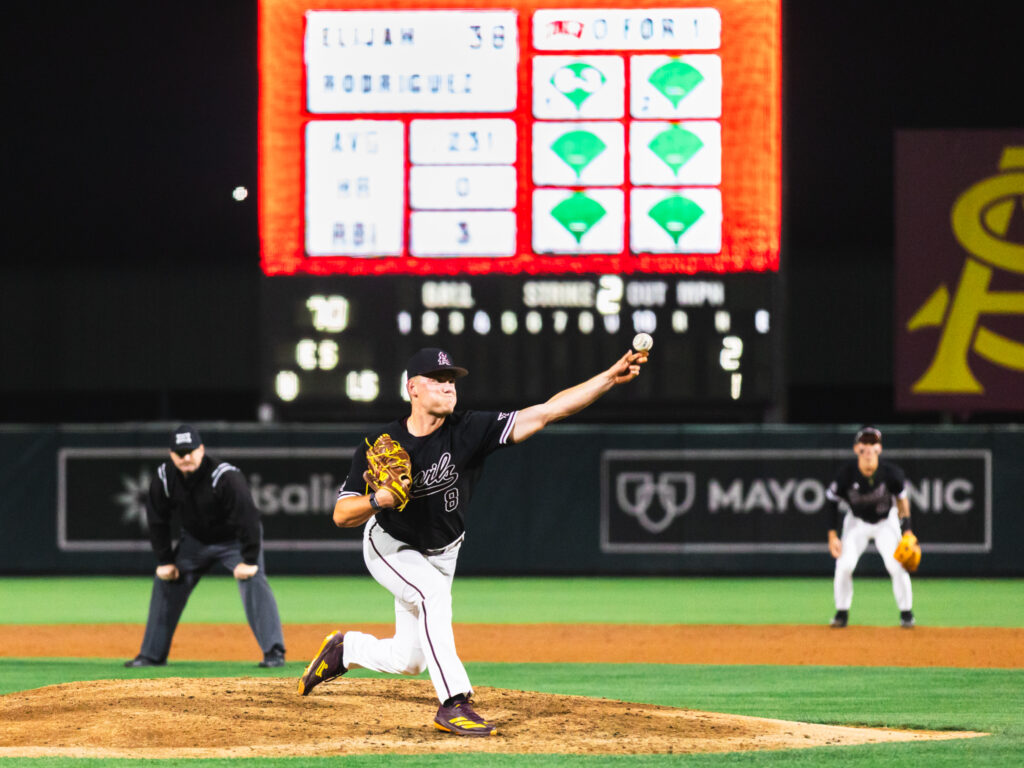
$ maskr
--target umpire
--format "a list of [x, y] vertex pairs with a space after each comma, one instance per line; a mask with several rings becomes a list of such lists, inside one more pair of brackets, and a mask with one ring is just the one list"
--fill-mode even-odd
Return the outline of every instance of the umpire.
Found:
[[[145, 633], [139, 655], [124, 664], [127, 668], [165, 665], [176, 627], [190, 595], [203, 574], [218, 562], [232, 573], [238, 584], [247, 620], [263, 653], [262, 667], [284, 666], [285, 652], [282, 628], [275, 599], [265, 575], [261, 522], [245, 477], [236, 466], [207, 457], [198, 430], [185, 423], [172, 432], [170, 443], [170, 461], [159, 465], [147, 498], [147, 515], [152, 546], [158, 561]], [[182, 533], [176, 548], [171, 544], [171, 518], [176, 515], [179, 519]]]

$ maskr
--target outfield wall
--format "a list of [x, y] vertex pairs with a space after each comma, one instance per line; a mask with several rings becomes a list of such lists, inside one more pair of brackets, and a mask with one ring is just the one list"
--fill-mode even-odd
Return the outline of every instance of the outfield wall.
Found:
[[[492, 456], [473, 500], [459, 568], [463, 574], [598, 574], [827, 575], [833, 561], [827, 552], [824, 490], [840, 462], [850, 458], [854, 426], [576, 426], [563, 424]], [[0, 573], [149, 573], [154, 564], [146, 533], [142, 499], [159, 463], [167, 457], [166, 438], [174, 424], [146, 425], [0, 428]], [[1024, 576], [1024, 562], [1015, 546], [1024, 536], [1024, 428], [1012, 426], [926, 427], [885, 427], [885, 457], [901, 465], [908, 475], [914, 526], [924, 552], [921, 575]], [[244, 424], [198, 424], [210, 455], [236, 464], [247, 475], [263, 517], [268, 568], [273, 573], [361, 573], [360, 531], [336, 529], [329, 519], [335, 496], [355, 447], [372, 427], [356, 425], [321, 427]], [[870, 549], [858, 568], [858, 574], [885, 574], [879, 559]]]

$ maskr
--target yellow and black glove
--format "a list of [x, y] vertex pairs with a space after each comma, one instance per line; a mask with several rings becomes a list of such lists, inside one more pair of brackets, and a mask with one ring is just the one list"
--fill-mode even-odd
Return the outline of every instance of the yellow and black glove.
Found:
[[412, 481], [411, 470], [411, 460], [407, 451], [386, 433], [379, 436], [371, 446], [367, 440], [366, 460], [369, 468], [363, 475], [364, 480], [373, 493], [382, 488], [390, 492], [395, 500], [394, 508], [400, 511], [406, 506], [409, 500]]

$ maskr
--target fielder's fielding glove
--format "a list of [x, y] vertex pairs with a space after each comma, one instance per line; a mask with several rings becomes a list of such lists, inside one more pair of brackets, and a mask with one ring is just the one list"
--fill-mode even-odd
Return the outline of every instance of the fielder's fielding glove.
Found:
[[412, 482], [411, 469], [411, 460], [408, 453], [386, 433], [379, 436], [372, 445], [367, 441], [366, 459], [369, 467], [363, 476], [365, 482], [374, 492], [382, 488], [388, 490], [395, 499], [395, 509], [400, 511], [407, 505]]
[[894, 558], [902, 564], [906, 571], [913, 572], [917, 570], [921, 559], [921, 549], [918, 543], [917, 537], [909, 531], [904, 533], [894, 553]]

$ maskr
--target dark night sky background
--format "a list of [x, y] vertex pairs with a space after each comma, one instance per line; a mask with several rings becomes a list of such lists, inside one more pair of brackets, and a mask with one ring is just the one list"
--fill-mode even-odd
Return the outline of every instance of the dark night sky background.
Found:
[[[258, 403], [258, 244], [255, 195], [238, 204], [229, 195], [237, 184], [256, 192], [256, 0], [180, 0], [176, 2], [52, 0], [4, 7], [3, 269], [0, 284], [0, 422], [114, 421], [188, 418], [252, 420]], [[782, 259], [787, 292], [787, 417], [792, 422], [939, 421], [943, 414], [897, 414], [892, 412], [892, 347], [893, 143], [897, 129], [1023, 127], [1024, 3], [789, 0], [783, 2], [784, 240]], [[973, 417], [978, 420], [1020, 420], [1021, 413]]]

